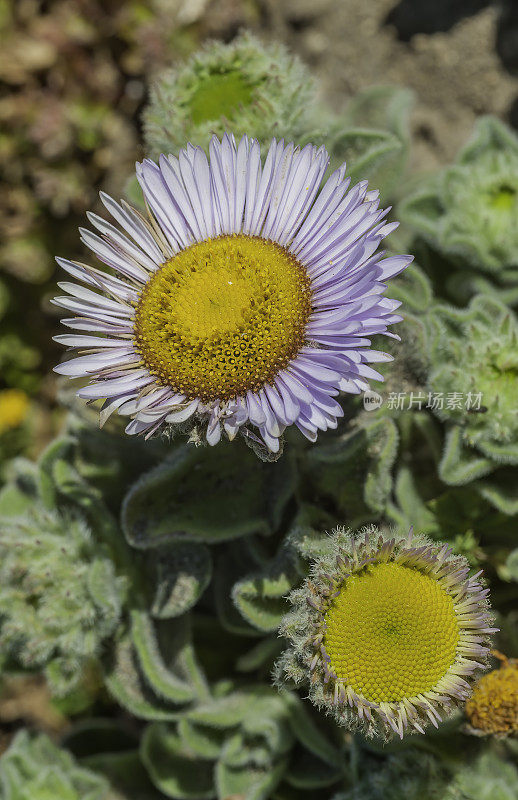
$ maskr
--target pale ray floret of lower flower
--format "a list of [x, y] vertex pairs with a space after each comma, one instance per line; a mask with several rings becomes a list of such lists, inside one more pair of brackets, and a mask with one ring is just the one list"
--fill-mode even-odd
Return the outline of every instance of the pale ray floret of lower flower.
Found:
[[328, 551], [316, 561], [304, 585], [290, 595], [294, 610], [285, 617], [281, 631], [291, 642], [276, 666], [278, 683], [289, 681], [308, 686], [310, 700], [334, 716], [341, 725], [361, 728], [369, 735], [402, 737], [407, 730], [422, 732], [428, 723], [437, 727], [443, 715], [462, 705], [471, 694], [475, 674], [485, 668], [489, 651], [489, 637], [495, 632], [487, 599], [488, 591], [480, 581], [480, 572], [470, 577], [468, 563], [463, 557], [454, 555], [449, 545], [433, 542], [410, 531], [406, 538], [389, 537], [372, 528], [356, 536], [340, 528], [333, 534]]
[[357, 393], [368, 388], [368, 380], [383, 378], [370, 364], [392, 358], [370, 348], [372, 334], [396, 335], [387, 329], [402, 318], [394, 313], [399, 303], [383, 296], [388, 279], [404, 270], [412, 258], [378, 251], [379, 244], [398, 224], [384, 221], [389, 209], [380, 210], [377, 191], [368, 191], [366, 180], [350, 188], [344, 165], [322, 183], [329, 159], [324, 148], [308, 145], [301, 149], [273, 138], [263, 165], [258, 142], [245, 136], [237, 143], [228, 133], [220, 140], [213, 136], [209, 148], [210, 161], [202, 149], [189, 144], [179, 154], [137, 164], [137, 175], [149, 209], [146, 216], [102, 193], [102, 201], [122, 230], [92, 213], [88, 218], [99, 234], [81, 229], [81, 239], [116, 275], [59, 257], [57, 262], [81, 284], [66, 282], [58, 284], [68, 294], [53, 301], [75, 315], [62, 321], [76, 332], [55, 337], [79, 354], [55, 368], [60, 374], [91, 379], [77, 394], [89, 401], [102, 399], [101, 424], [115, 411], [131, 418], [125, 431], [148, 436], [169, 426], [187, 422], [202, 426], [209, 445], [217, 444], [223, 432], [232, 440], [238, 431], [274, 453], [279, 451], [282, 432], [293, 423], [313, 442], [319, 430], [336, 427], [343, 410], [336, 399], [340, 392]]

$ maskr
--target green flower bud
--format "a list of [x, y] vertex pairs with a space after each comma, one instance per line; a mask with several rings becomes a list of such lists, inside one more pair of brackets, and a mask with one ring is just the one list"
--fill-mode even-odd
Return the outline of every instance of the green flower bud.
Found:
[[150, 102], [144, 114], [144, 127], [147, 152], [153, 158], [176, 151], [188, 141], [195, 145], [205, 145], [212, 134], [220, 136], [230, 128], [237, 138], [246, 133], [263, 143], [275, 136], [300, 142], [308, 138], [310, 130], [309, 114], [315, 102], [315, 89], [309, 72], [297, 58], [288, 54], [285, 48], [277, 43], [264, 44], [246, 31], [230, 44], [214, 42], [197, 52], [183, 65], [161, 77], [152, 90]]

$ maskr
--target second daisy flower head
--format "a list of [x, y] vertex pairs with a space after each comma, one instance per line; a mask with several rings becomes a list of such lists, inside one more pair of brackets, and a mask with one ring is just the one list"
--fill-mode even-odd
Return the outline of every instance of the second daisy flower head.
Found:
[[371, 364], [392, 358], [371, 348], [371, 335], [395, 336], [388, 327], [402, 319], [395, 312], [400, 303], [385, 297], [386, 281], [406, 268], [412, 259], [409, 255], [384, 256], [379, 244], [398, 224], [385, 222], [388, 211], [379, 208], [378, 191], [368, 191], [366, 180], [350, 188], [344, 165], [323, 182], [329, 159], [326, 150], [309, 144], [302, 148], [273, 139], [263, 164], [258, 141], [244, 136], [238, 143], [228, 134], [210, 141], [209, 154], [190, 144], [176, 156], [161, 156], [158, 164], [147, 159], [136, 167], [148, 209], [148, 216], [103, 194], [101, 199], [119, 227], [92, 213], [88, 218], [99, 234], [82, 229], [82, 241], [116, 274], [58, 257], [58, 263], [79, 283], [59, 283], [66, 294], [53, 301], [74, 315], [61, 321], [75, 332], [55, 337], [78, 354], [55, 368], [60, 374], [91, 379], [77, 394], [88, 400], [104, 399], [101, 422], [115, 411], [130, 418], [126, 432], [149, 436], [162, 429], [188, 421], [201, 428], [208, 443], [214, 446], [224, 434], [232, 440], [239, 431], [271, 452], [278, 452], [283, 431], [293, 423], [312, 442], [320, 430], [336, 427], [343, 410], [335, 398], [342, 392], [357, 394], [368, 388], [370, 379], [383, 380]]

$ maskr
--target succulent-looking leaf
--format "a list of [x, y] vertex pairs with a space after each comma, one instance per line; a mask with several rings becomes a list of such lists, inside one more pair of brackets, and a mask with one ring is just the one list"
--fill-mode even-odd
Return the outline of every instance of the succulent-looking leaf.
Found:
[[459, 154], [455, 163], [403, 201], [398, 210], [402, 220], [431, 242], [435, 248], [462, 267], [466, 265], [492, 275], [498, 285], [504, 280], [503, 272], [518, 265], [518, 235], [516, 221], [518, 210], [518, 138], [514, 132], [496, 119], [483, 117], [477, 124], [474, 137]]
[[180, 542], [156, 549], [154, 553], [154, 565], [156, 572], [156, 586], [151, 610], [154, 617], [164, 619], [178, 616], [186, 612], [195, 605], [209, 584], [212, 573], [212, 563], [209, 549], [200, 542]]
[[110, 693], [119, 704], [139, 719], [165, 721], [178, 719], [178, 706], [171, 706], [162, 698], [156, 695], [146, 682], [141, 671], [136, 655], [132, 639], [127, 632], [116, 642], [113, 663], [106, 668], [105, 683]]
[[[278, 527], [284, 507], [292, 492], [294, 478], [292, 461], [287, 456], [274, 464], [257, 464], [247, 448], [222, 443], [217, 448], [197, 449], [188, 445], [178, 448], [169, 460], [140, 479], [129, 492], [123, 504], [122, 521], [124, 532], [131, 545], [144, 549], [156, 547], [170, 541], [185, 540], [214, 543], [254, 533], [269, 534]], [[203, 489], [203, 502], [200, 502], [200, 490]]]
[[185, 744], [174, 730], [161, 724], [153, 724], [148, 727], [144, 733], [141, 745], [141, 758], [147, 769], [153, 783], [163, 794], [176, 800], [203, 800], [216, 796], [213, 781], [213, 768], [211, 762], [196, 756]]
[[[372, 517], [372, 512], [381, 512], [385, 507], [392, 485], [392, 469], [398, 448], [398, 432], [393, 420], [386, 417], [366, 422], [350, 432], [338, 437], [330, 444], [315, 446], [308, 455], [308, 462], [317, 491], [323, 495], [333, 497], [340, 511], [360, 524]], [[358, 492], [358, 485], [363, 486], [362, 497]]]
[[[173, 673], [164, 663], [159, 647], [153, 621], [146, 612], [134, 609], [131, 613], [131, 636], [138, 662], [143, 676], [151, 689], [167, 703], [184, 704], [191, 702], [196, 697], [193, 687]], [[169, 634], [172, 640], [174, 629]]]
[[55, 746], [46, 735], [31, 736], [27, 731], [23, 730], [16, 735], [8, 750], [0, 757], [0, 788], [2, 800], [73, 800], [117, 800], [105, 778], [77, 764], [70, 753]]
[[439, 466], [439, 474], [443, 482], [454, 485], [464, 485], [488, 474], [493, 471], [494, 465], [490, 459], [477, 456], [476, 452], [462, 446], [462, 433], [460, 428], [454, 427], [449, 430], [446, 437], [443, 456]]
[[286, 596], [296, 584], [298, 579], [298, 572], [296, 568], [296, 555], [290, 547], [282, 547], [274, 559], [260, 570], [246, 576], [233, 585], [232, 598], [239, 611], [248, 622], [259, 630], [266, 632], [271, 632], [277, 630], [284, 614], [289, 610]]

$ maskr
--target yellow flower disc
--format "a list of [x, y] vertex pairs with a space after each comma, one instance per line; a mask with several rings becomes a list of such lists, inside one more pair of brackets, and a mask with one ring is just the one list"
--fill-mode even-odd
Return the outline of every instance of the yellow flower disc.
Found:
[[376, 564], [348, 577], [325, 615], [326, 627], [324, 645], [338, 679], [368, 700], [379, 703], [399, 701], [431, 690], [446, 673], [455, 659], [459, 630], [452, 597], [443, 589], [438, 581], [415, 568], [390, 562]]
[[311, 311], [311, 296], [309, 279], [302, 265], [280, 245], [269, 240], [243, 235], [225, 235], [195, 244], [180, 252], [160, 267], [145, 286], [136, 308], [135, 329], [137, 347], [147, 368], [162, 382], [190, 398], [199, 398], [205, 402], [228, 399], [258, 390], [271, 381], [280, 370], [286, 367], [303, 345], [306, 325]]
[[518, 667], [505, 665], [480, 678], [475, 687], [472, 696], [466, 705], [466, 713], [473, 727], [488, 734], [518, 734]]

